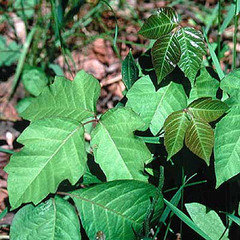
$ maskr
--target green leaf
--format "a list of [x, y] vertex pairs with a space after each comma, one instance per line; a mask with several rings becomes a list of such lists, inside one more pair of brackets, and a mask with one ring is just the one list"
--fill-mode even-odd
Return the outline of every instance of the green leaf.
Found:
[[154, 44], [152, 48], [152, 53], [151, 51], [153, 64], [158, 79], [158, 83], [160, 83], [164, 77], [166, 77], [169, 73], [173, 71], [179, 61], [181, 56], [181, 52], [180, 47], [178, 40], [174, 34], [167, 34], [158, 39]]
[[42, 69], [41, 68], [33, 67], [28, 67], [26, 70], [25, 68], [22, 74], [22, 82], [26, 90], [31, 94], [35, 96], [37, 96], [42, 92], [44, 88], [48, 83], [48, 79], [46, 75]]
[[164, 124], [164, 128], [165, 132], [164, 137], [164, 144], [168, 153], [168, 160], [179, 151], [182, 149], [185, 135], [187, 129], [190, 123], [189, 118], [186, 112], [182, 110], [173, 113], [169, 115]]
[[128, 54], [122, 63], [122, 79], [127, 89], [129, 90], [137, 79], [138, 79], [139, 75], [139, 70], [136, 64], [132, 54], [131, 49]]
[[233, 214], [225, 213], [228, 217], [228, 218], [234, 222], [239, 226], [240, 226], [240, 218], [236, 216]]
[[33, 97], [26, 97], [22, 99], [17, 103], [16, 108], [18, 113], [21, 114], [23, 112], [27, 109], [34, 99]]
[[188, 148], [195, 154], [199, 157], [206, 161], [206, 162], [208, 166], [210, 162], [210, 158], [212, 151], [213, 146], [214, 144], [214, 133], [210, 125], [206, 122], [204, 120], [192, 118], [192, 119], [187, 129], [185, 139], [185, 143]]
[[10, 230], [10, 238], [16, 240], [26, 240], [30, 239], [47, 240], [81, 240], [80, 230], [80, 226], [78, 217], [74, 207], [64, 200], [59, 197], [53, 198], [55, 199], [50, 199], [44, 203], [42, 203], [36, 207], [31, 204], [29, 204], [20, 209], [14, 217]]
[[33, 102], [22, 114], [22, 117], [31, 121], [43, 118], [50, 117], [58, 117], [71, 118], [80, 121], [89, 117], [94, 116], [96, 109], [96, 103], [100, 93], [100, 84], [93, 76], [88, 74], [84, 70], [78, 72], [73, 82], [63, 77], [56, 77], [54, 83], [50, 86], [45, 87], [43, 91]]
[[164, 8], [160, 8], [157, 13], [158, 14], [151, 15], [145, 22], [138, 33], [142, 35], [146, 38], [153, 39], [157, 39], [162, 36], [171, 32], [174, 28], [178, 26], [178, 18], [177, 13], [171, 8], [168, 7]]
[[196, 118], [202, 119], [203, 120], [207, 122], [211, 122], [216, 120], [224, 114], [229, 108], [227, 104], [218, 100], [213, 100], [210, 98], [200, 98], [191, 103], [188, 107], [188, 111]]
[[5, 169], [8, 174], [8, 192], [12, 209], [15, 209], [23, 203], [29, 202], [38, 203], [50, 193], [55, 193], [59, 183], [66, 179], [70, 181], [71, 184], [75, 184], [83, 174], [85, 170], [85, 166], [87, 158], [84, 143], [84, 129], [78, 122], [71, 120], [57, 118], [55, 119], [46, 119], [33, 122], [21, 135], [18, 139], [18, 141], [26, 146], [19, 152], [14, 154], [11, 158], [10, 162]]
[[216, 183], [216, 187], [219, 187], [221, 184], [235, 176], [240, 173], [240, 106], [235, 106], [237, 107], [232, 108], [230, 112], [223, 118], [221, 120], [216, 126], [215, 133], [215, 143], [214, 147], [215, 165]]
[[210, 210], [205, 206], [201, 204], [197, 203], [187, 203], [189, 204], [185, 204], [185, 206], [194, 223], [205, 233], [213, 240], [220, 239], [224, 240], [228, 240], [228, 231], [227, 229], [222, 239], [221, 237], [224, 232], [226, 228], [223, 224], [220, 217], [218, 215], [215, 211], [211, 210]]
[[216, 99], [216, 94], [220, 84], [219, 85], [219, 81], [218, 81], [210, 75], [205, 67], [200, 69], [200, 74], [196, 79], [196, 81], [192, 89], [191, 88], [190, 96], [188, 101], [189, 103], [196, 99], [204, 97], [210, 97], [214, 99]]
[[193, 28], [189, 27], [185, 27], [180, 29], [179, 29], [177, 33], [177, 38], [181, 47], [181, 58], [178, 64], [178, 65], [185, 75], [190, 81], [193, 86], [194, 79], [201, 65], [203, 56], [206, 52], [206, 49], [202, 34], [200, 31], [198, 31]]
[[[73, 199], [79, 212], [82, 224], [87, 234], [90, 239], [96, 239], [96, 236], [99, 231], [103, 232], [107, 239], [117, 239], [126, 240], [135, 239], [134, 230], [139, 233], [142, 229], [142, 225], [144, 221], [146, 213], [157, 190], [154, 186], [140, 181], [130, 180], [123, 180], [121, 181], [114, 181], [97, 185], [93, 187], [78, 190], [73, 192]], [[159, 217], [163, 207], [163, 200], [162, 195], [160, 195], [155, 209], [153, 219]]]
[[142, 173], [144, 169], [144, 163], [148, 163], [152, 158], [151, 154], [142, 139], [136, 138], [132, 132], [136, 130], [145, 130], [145, 125], [139, 116], [130, 109], [126, 108], [121, 108], [109, 109], [101, 118], [95, 129], [93, 130], [92, 135], [91, 146], [93, 149], [95, 160], [100, 166], [106, 176], [108, 181], [122, 179], [131, 179], [146, 180], [146, 177]]
[[240, 69], [235, 69], [235, 70], [231, 72], [223, 78], [220, 84], [220, 88], [227, 93], [233, 98], [237, 99], [239, 102], [240, 98]]
[[172, 82], [168, 85], [160, 89], [156, 92], [155, 88], [149, 76], [144, 76], [136, 82], [126, 95], [128, 99], [126, 106], [132, 108], [135, 112], [139, 114], [146, 124], [150, 129], [155, 136], [163, 126], [165, 119], [173, 112], [185, 108], [187, 105], [187, 98], [182, 85]]
[[165, 199], [164, 198], [164, 202], [173, 212], [177, 216], [187, 225], [191, 228], [197, 233], [205, 239], [208, 240], [214, 240], [212, 239], [197, 226], [191, 219], [180, 210], [172, 204]]
[[9, 66], [16, 62], [18, 59], [20, 55], [20, 52], [21, 46], [17, 44], [17, 43], [13, 41], [8, 44], [7, 45], [6, 39], [4, 36], [0, 35], [0, 66]]
[[38, 1], [34, 0], [17, 0], [15, 1], [14, 1], [13, 5], [16, 10], [17, 13], [22, 19], [29, 18], [33, 17], [35, 10], [35, 5], [36, 5]]

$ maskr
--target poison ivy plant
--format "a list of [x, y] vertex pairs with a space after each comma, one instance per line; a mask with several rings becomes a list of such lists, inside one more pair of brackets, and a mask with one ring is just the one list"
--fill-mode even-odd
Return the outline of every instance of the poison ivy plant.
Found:
[[[64, 77], [55, 77], [53, 84], [49, 84], [47, 77], [39, 68], [24, 69], [22, 76], [23, 84], [31, 96], [28, 101], [19, 105], [21, 116], [30, 121], [29, 125], [17, 140], [24, 146], [19, 152], [14, 153], [5, 169], [8, 174], [8, 190], [11, 209], [16, 209], [25, 203], [29, 203], [20, 209], [15, 216], [10, 231], [10, 239], [91, 239], [162, 239], [162, 224], [170, 224], [168, 216], [171, 210], [175, 214], [199, 235], [206, 239], [228, 239], [228, 230], [224, 233], [224, 226], [216, 212], [196, 203], [187, 203], [186, 207], [192, 220], [177, 207], [184, 187], [202, 183], [207, 180], [186, 184], [194, 175], [187, 180], [185, 175], [181, 176], [182, 185], [170, 202], [163, 200], [162, 187], [170, 185], [167, 180], [179, 176], [185, 171], [175, 172], [164, 180], [162, 163], [167, 166], [166, 174], [171, 174], [171, 168], [178, 159], [185, 161], [191, 156], [190, 170], [195, 172], [194, 154], [205, 161], [209, 166], [210, 160], [214, 162], [217, 187], [240, 173], [240, 119], [239, 70], [235, 70], [224, 77], [220, 83], [209, 74], [209, 68], [202, 67], [202, 59], [205, 52], [205, 46], [201, 33], [193, 28], [181, 27], [176, 12], [170, 8], [161, 8], [145, 22], [139, 33], [148, 38], [156, 39], [151, 48], [151, 55], [148, 66], [153, 64], [156, 75], [140, 63], [136, 63], [130, 50], [122, 65], [122, 76], [126, 89], [124, 98], [113, 108], [100, 115], [96, 107], [97, 101], [100, 94], [100, 84], [93, 76], [83, 71], [78, 72], [72, 82]], [[238, 224], [238, 219], [229, 211], [227, 216]], [[218, 99], [223, 91], [226, 100], [223, 102]], [[190, 151], [181, 150], [185, 145]], [[172, 165], [164, 161], [171, 160]], [[214, 146], [214, 155], [211, 154]], [[72, 205], [76, 207], [77, 213]], [[165, 190], [170, 191], [176, 188]]]

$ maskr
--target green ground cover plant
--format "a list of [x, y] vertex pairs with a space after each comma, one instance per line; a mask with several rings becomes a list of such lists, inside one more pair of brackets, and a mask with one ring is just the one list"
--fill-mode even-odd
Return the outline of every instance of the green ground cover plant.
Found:
[[[187, 178], [184, 172], [184, 160], [189, 157], [194, 165], [202, 164], [215, 175], [215, 189], [227, 182], [239, 181], [240, 161], [240, 70], [236, 69], [223, 77], [216, 74], [213, 69], [203, 64], [203, 57], [208, 53], [202, 33], [194, 28], [181, 26], [177, 13], [172, 8], [166, 7], [158, 10], [146, 20], [139, 32], [143, 36], [152, 40], [152, 46], [136, 63], [130, 51], [122, 64], [122, 78], [126, 86], [125, 97], [112, 109], [99, 116], [95, 108], [102, 88], [96, 78], [82, 70], [77, 73], [73, 82], [62, 76], [56, 76], [52, 84], [48, 84], [42, 72], [38, 69], [27, 69], [25, 78], [28, 82], [27, 71], [36, 71], [41, 79], [40, 85], [30, 90], [35, 97], [31, 99], [31, 103], [20, 115], [31, 123], [17, 140], [24, 146], [21, 151], [13, 154], [5, 170], [8, 174], [8, 189], [11, 211], [21, 207], [15, 215], [10, 231], [10, 239], [92, 239], [165, 239], [171, 230], [171, 221], [174, 214], [200, 237], [208, 240], [229, 239], [230, 225], [240, 226], [240, 220], [236, 212], [230, 210], [223, 213], [210, 209], [204, 204], [193, 202], [184, 204], [188, 215], [183, 212], [183, 192], [185, 187], [201, 184], [204, 181], [192, 182], [196, 172]], [[164, 195], [173, 189], [166, 189], [169, 169], [173, 168], [174, 162], [180, 163], [181, 185], [168, 201]], [[90, 132], [91, 140], [87, 141], [84, 136]], [[227, 221], [223, 221], [221, 214], [226, 216]]]

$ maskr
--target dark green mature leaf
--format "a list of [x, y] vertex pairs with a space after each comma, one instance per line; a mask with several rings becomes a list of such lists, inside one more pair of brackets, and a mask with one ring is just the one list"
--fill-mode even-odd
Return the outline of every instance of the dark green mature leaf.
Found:
[[14, 210], [23, 203], [29, 202], [38, 203], [50, 193], [55, 193], [59, 183], [66, 179], [70, 181], [71, 184], [75, 184], [83, 174], [85, 170], [85, 166], [87, 158], [84, 143], [84, 128], [76, 121], [57, 118], [53, 119], [49, 119], [39, 120], [32, 123], [22, 134], [17, 140], [26, 146], [19, 152], [12, 155], [10, 162], [5, 169], [8, 174], [8, 191], [11, 205]]
[[160, 8], [157, 13], [157, 14], [152, 15], [147, 19], [142, 27], [138, 33], [142, 35], [147, 38], [153, 39], [157, 39], [162, 36], [171, 32], [174, 28], [178, 26], [178, 18], [177, 13], [171, 8], [167, 7], [165, 8]]
[[8, 44], [7, 45], [6, 39], [5, 37], [0, 35], [0, 66], [9, 66], [17, 61], [20, 55], [20, 52], [21, 46], [17, 44], [17, 43], [13, 41]]
[[231, 72], [223, 78], [220, 84], [221, 89], [227, 93], [233, 98], [240, 100], [240, 69], [235, 69], [235, 70]]
[[136, 64], [132, 54], [131, 49], [128, 54], [122, 63], [122, 79], [127, 89], [129, 90], [137, 79], [138, 79], [139, 75], [139, 70]]
[[182, 110], [180, 110], [169, 115], [164, 124], [164, 128], [165, 132], [164, 137], [164, 144], [168, 153], [168, 160], [175, 154], [182, 149], [185, 135], [187, 129], [190, 123], [189, 118], [186, 112]]
[[10, 230], [10, 238], [16, 240], [26, 240], [31, 239], [46, 240], [79, 240], [81, 239], [79, 219], [75, 210], [74, 207], [64, 200], [59, 197], [55, 197], [57, 198], [47, 200], [48, 201], [37, 206], [36, 207], [31, 204], [29, 204], [20, 209], [14, 217]]
[[207, 164], [209, 165], [211, 153], [212, 153], [212, 149], [214, 144], [214, 133], [210, 125], [206, 122], [204, 120], [192, 118], [192, 119], [187, 129], [185, 139], [185, 143], [188, 148], [195, 154], [199, 157], [206, 161]]
[[33, 67], [28, 67], [26, 70], [25, 68], [22, 74], [22, 82], [26, 90], [31, 94], [35, 96], [37, 96], [42, 92], [44, 88], [48, 83], [48, 79], [46, 75], [42, 69], [41, 68]]
[[95, 129], [93, 130], [92, 135], [91, 145], [95, 157], [95, 161], [99, 164], [106, 176], [108, 181], [122, 179], [131, 179], [146, 180], [146, 177], [142, 173], [144, 169], [144, 163], [148, 163], [152, 158], [151, 154], [142, 139], [136, 138], [133, 133], [136, 130], [145, 130], [145, 124], [137, 114], [128, 108], [121, 108], [109, 109], [101, 118]]
[[178, 40], [175, 35], [176, 34], [167, 34], [158, 39], [154, 44], [152, 48], [152, 59], [154, 68], [158, 79], [158, 83], [160, 83], [164, 77], [168, 75], [169, 73], [173, 71], [180, 59], [181, 55], [181, 51], [180, 46]]
[[182, 85], [172, 82], [168, 85], [160, 89], [156, 92], [155, 88], [149, 76], [144, 76], [136, 82], [127, 94], [128, 101], [126, 106], [131, 107], [135, 112], [139, 114], [146, 124], [150, 129], [155, 136], [163, 126], [165, 120], [172, 112], [177, 111], [186, 107], [187, 103], [187, 98]]
[[[205, 233], [213, 240], [220, 239], [225, 240], [229, 240], [228, 236], [229, 232], [224, 225], [221, 220], [221, 219], [215, 211], [211, 210], [210, 210], [205, 206], [201, 204], [197, 203], [187, 203], [189, 204], [185, 204], [185, 206], [194, 223]], [[224, 236], [221, 235], [225, 232]]]
[[219, 81], [218, 81], [209, 74], [205, 67], [200, 70], [200, 74], [196, 79], [196, 81], [192, 89], [191, 90], [189, 99], [189, 101], [190, 104], [193, 100], [204, 97], [210, 97], [214, 99], [216, 99], [216, 94], [220, 84]]
[[[137, 232], [142, 231], [142, 225], [144, 221], [146, 213], [151, 203], [151, 199], [155, 196], [157, 190], [154, 186], [140, 181], [130, 180], [123, 180], [121, 181], [114, 181], [97, 185], [93, 187], [78, 190], [73, 192], [73, 199], [79, 212], [82, 224], [87, 234], [90, 239], [96, 239], [97, 232], [102, 231], [106, 238], [107, 239], [117, 239], [126, 240], [135, 239], [133, 228]], [[160, 195], [155, 209], [153, 219], [156, 219], [160, 214], [163, 208], [163, 200], [162, 195]]]
[[240, 106], [236, 106], [218, 123], [217, 123], [215, 131], [215, 143], [214, 147], [215, 165], [216, 183], [216, 187], [219, 187], [223, 183], [228, 180], [240, 173]]
[[164, 202], [173, 212], [177, 216], [187, 225], [191, 228], [197, 233], [205, 239], [208, 240], [214, 240], [212, 239], [196, 225], [191, 219], [180, 210], [171, 203], [169, 202], [165, 199], [164, 198]]
[[203, 56], [206, 52], [206, 49], [203, 37], [201, 32], [194, 29], [194, 28], [189, 27], [185, 27], [180, 29], [179, 29], [176, 35], [178, 40], [181, 47], [181, 58], [178, 64], [180, 68], [184, 73], [186, 77], [188, 77], [192, 85], [193, 85], [195, 77], [201, 65]]
[[218, 100], [213, 100], [210, 98], [200, 98], [191, 103], [188, 107], [189, 112], [191, 112], [195, 118], [197, 118], [202, 119], [207, 122], [211, 122], [214, 121], [223, 115], [229, 108], [227, 104]]
[[93, 76], [88, 74], [84, 70], [78, 72], [73, 82], [63, 77], [56, 77], [54, 83], [49, 87], [47, 86], [43, 91], [33, 102], [22, 114], [23, 117], [31, 121], [43, 118], [50, 117], [58, 117], [71, 118], [80, 121], [89, 117], [94, 116], [96, 108], [96, 102], [99, 96], [100, 92], [100, 84]]

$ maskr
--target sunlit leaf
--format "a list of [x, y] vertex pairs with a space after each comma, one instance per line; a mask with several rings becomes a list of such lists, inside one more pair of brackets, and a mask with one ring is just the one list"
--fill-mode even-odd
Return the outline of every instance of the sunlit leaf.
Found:
[[218, 100], [213, 100], [210, 98], [200, 98], [191, 103], [188, 107], [188, 109], [193, 115], [196, 118], [202, 119], [208, 122], [210, 122], [214, 121], [223, 115], [229, 108], [227, 104]]
[[[154, 186], [140, 181], [130, 180], [123, 180], [121, 181], [114, 181], [102, 184], [98, 184], [93, 187], [78, 190], [73, 192], [72, 196], [79, 212], [82, 224], [90, 240], [91, 239], [95, 239], [100, 230], [106, 237], [106, 239], [117, 239], [126, 240], [135, 239], [134, 231], [136, 232], [140, 232], [146, 215], [146, 213], [157, 190]], [[153, 219], [155, 219], [160, 216], [163, 208], [163, 200], [162, 195], [160, 195], [155, 209]]]
[[206, 49], [203, 37], [201, 32], [190, 27], [183, 27], [178, 30], [176, 35], [178, 40], [181, 47], [181, 58], [178, 64], [180, 68], [184, 73], [186, 77], [188, 77], [192, 85], [193, 85], [195, 77], [198, 71], [201, 66], [203, 56], [206, 52]]
[[214, 147], [215, 165], [216, 183], [216, 187], [219, 187], [223, 183], [228, 180], [240, 173], [240, 106], [236, 106], [216, 125], [215, 134], [215, 143]]
[[226, 228], [223, 224], [221, 219], [215, 211], [209, 209], [205, 206], [199, 203], [187, 203], [189, 204], [185, 204], [185, 206], [194, 223], [204, 232], [213, 240], [217, 239], [228, 240], [228, 230], [226, 230]]
[[93, 149], [95, 160], [100, 166], [106, 176], [108, 181], [122, 179], [131, 179], [146, 180], [146, 178], [143, 174], [144, 167], [144, 163], [148, 163], [152, 158], [151, 154], [142, 139], [136, 138], [133, 132], [136, 130], [146, 130], [145, 124], [138, 115], [128, 108], [120, 108], [111, 109], [102, 115], [96, 127], [92, 133], [91, 146]]
[[214, 143], [214, 133], [210, 125], [206, 122], [204, 120], [192, 118], [186, 132], [185, 141], [186, 146], [195, 154], [199, 157], [203, 159], [209, 165], [210, 161], [210, 157], [212, 152], [212, 150]]
[[186, 112], [182, 110], [173, 113], [169, 115], [164, 124], [164, 128], [165, 132], [164, 137], [164, 144], [168, 153], [168, 159], [169, 159], [180, 150], [183, 146], [185, 134], [190, 122]]
[[57, 118], [53, 119], [36, 120], [21, 135], [17, 141], [25, 145], [21, 151], [12, 155], [10, 162], [5, 169], [8, 174], [8, 190], [10, 202], [13, 209], [18, 207], [23, 203], [29, 202], [38, 203], [50, 193], [54, 193], [58, 187], [59, 183], [68, 178], [71, 184], [75, 184], [83, 174], [85, 170], [85, 166], [87, 158], [84, 143], [84, 128], [76, 121]]
[[66, 239], [79, 240], [81, 239], [80, 228], [79, 220], [76, 212], [73, 206], [66, 201], [58, 197], [50, 199], [46, 202], [36, 206], [29, 204], [20, 209], [14, 217], [10, 230], [10, 238], [16, 240], [38, 239], [39, 240], [61, 240]]
[[152, 59], [154, 68], [158, 79], [158, 83], [160, 83], [164, 77], [168, 75], [169, 73], [173, 71], [180, 59], [181, 53], [180, 46], [178, 40], [174, 34], [167, 34], [158, 39], [154, 44], [152, 48]]
[[169, 33], [177, 26], [178, 26], [178, 18], [177, 14], [172, 8], [166, 7], [164, 8], [160, 8], [156, 14], [152, 15], [147, 19], [142, 27], [138, 33], [142, 35], [147, 38], [153, 39], [157, 39], [162, 36]]

